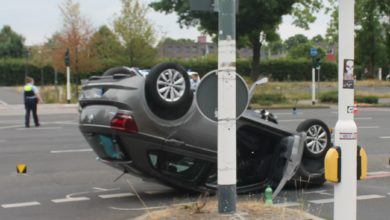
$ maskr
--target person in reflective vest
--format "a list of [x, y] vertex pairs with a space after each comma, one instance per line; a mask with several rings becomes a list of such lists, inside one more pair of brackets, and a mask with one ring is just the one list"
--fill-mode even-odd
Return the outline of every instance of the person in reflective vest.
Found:
[[37, 113], [37, 105], [38, 103], [42, 103], [42, 99], [36, 86], [34, 86], [34, 82], [33, 78], [29, 77], [26, 77], [25, 81], [26, 83], [24, 87], [24, 100], [26, 112], [25, 119], [25, 127], [29, 127], [30, 125], [30, 114], [32, 111], [34, 122], [36, 127], [40, 126], [39, 119]]

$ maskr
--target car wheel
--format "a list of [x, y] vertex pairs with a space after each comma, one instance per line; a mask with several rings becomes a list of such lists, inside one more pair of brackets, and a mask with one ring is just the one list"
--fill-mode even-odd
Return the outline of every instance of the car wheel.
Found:
[[316, 119], [309, 119], [304, 121], [295, 129], [299, 132], [305, 132], [307, 136], [305, 143], [304, 152], [304, 156], [311, 158], [317, 158], [322, 157], [325, 155], [331, 144], [330, 141], [330, 133], [329, 129], [325, 123], [320, 120]]
[[166, 62], [168, 63], [162, 63], [157, 65], [152, 68], [146, 78], [145, 87], [145, 93], [148, 104], [152, 111], [158, 116], [165, 119], [176, 119], [184, 115], [188, 110], [191, 105], [193, 98], [193, 94], [190, 89], [190, 81], [187, 73], [182, 66], [174, 63]]
[[115, 74], [134, 74], [129, 68], [123, 67], [114, 67], [109, 69], [103, 73], [103, 76], [111, 76]]

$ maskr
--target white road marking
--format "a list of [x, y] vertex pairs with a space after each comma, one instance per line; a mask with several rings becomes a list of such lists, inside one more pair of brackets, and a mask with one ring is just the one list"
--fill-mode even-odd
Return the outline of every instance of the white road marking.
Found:
[[128, 197], [135, 196], [135, 194], [131, 193], [118, 193], [116, 194], [111, 194], [101, 195], [97, 196], [103, 199], [119, 198]]
[[4, 126], [0, 127], [0, 130], [14, 128], [21, 128], [25, 126], [23, 125], [14, 125], [10, 126]]
[[[377, 195], [360, 195], [362, 196], [357, 196], [357, 200], [367, 200], [372, 199], [385, 198], [385, 196]], [[334, 199], [321, 199], [319, 200], [310, 200], [307, 202], [317, 204], [322, 204], [333, 203], [334, 201]]]
[[383, 137], [379, 137], [382, 139], [390, 139], [390, 136], [381, 136]]
[[277, 120], [280, 122], [298, 122], [306, 120], [304, 119], [286, 119], [282, 120]]
[[377, 195], [364, 195], [360, 196], [357, 196], [357, 200], [367, 200], [372, 199], [385, 198], [385, 196]]
[[147, 210], [162, 209], [170, 208], [167, 206], [155, 206], [157, 207], [136, 208], [124, 208], [112, 207], [108, 207], [111, 209], [121, 211], [143, 211]]
[[333, 203], [334, 199], [321, 199], [317, 200], [310, 200], [307, 202], [317, 204], [322, 204]]
[[93, 187], [95, 193], [96, 192], [102, 192], [111, 191], [115, 191], [120, 190], [120, 188], [116, 188], [108, 189], [97, 187]]
[[83, 152], [92, 152], [93, 150], [89, 148], [87, 149], [79, 149], [63, 150], [53, 150], [49, 152], [55, 154], [62, 153], [68, 153]]
[[334, 195], [332, 193], [328, 193], [327, 190], [318, 190], [316, 191], [304, 191], [303, 194], [313, 194], [316, 193], [314, 194], [329, 195]]
[[367, 174], [368, 176], [381, 175], [386, 174], [390, 174], [390, 172], [386, 171], [375, 171], [373, 172], [368, 172]]
[[0, 100], [0, 104], [7, 106], [9, 106], [7, 105], [9, 104], [4, 101]]
[[62, 127], [36, 127], [32, 126], [29, 128], [17, 128], [16, 130], [20, 131], [27, 130], [53, 130], [62, 129]]
[[358, 129], [377, 129], [380, 127], [378, 126], [358, 126]]
[[[274, 115], [294, 115], [293, 112], [285, 112], [277, 113], [273, 112]], [[301, 112], [296, 112], [296, 114], [304, 114]]]
[[91, 199], [87, 197], [67, 197], [69, 198], [65, 198], [50, 200], [54, 203], [66, 203], [71, 202], [86, 201]]
[[[170, 207], [168, 206], [153, 206], [155, 207], [150, 207], [134, 208], [123, 208], [113, 207], [109, 207], [110, 209], [122, 211], [141, 211], [157, 209], [165, 209]], [[181, 203], [172, 205], [173, 207], [182, 206], [186, 206], [196, 204], [196, 202], [190, 202], [186, 203]]]
[[0, 124], [20, 124], [24, 123], [24, 121], [18, 120], [2, 120], [1, 119]]
[[356, 117], [353, 119], [358, 120], [372, 120], [372, 117]]
[[36, 201], [31, 202], [17, 203], [10, 204], [6, 204], [0, 205], [4, 208], [16, 208], [25, 207], [36, 206], [40, 205], [40, 203]]

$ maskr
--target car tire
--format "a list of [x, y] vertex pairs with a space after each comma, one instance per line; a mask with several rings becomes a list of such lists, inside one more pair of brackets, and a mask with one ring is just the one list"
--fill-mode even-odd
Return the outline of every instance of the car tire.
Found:
[[134, 74], [134, 72], [132, 72], [129, 68], [125, 67], [115, 67], [111, 68], [106, 71], [101, 75], [104, 76], [111, 76], [115, 74]]
[[170, 120], [179, 118], [187, 112], [192, 103], [193, 98], [193, 94], [190, 89], [190, 79], [183, 67], [177, 64], [169, 62], [165, 62], [157, 65], [152, 68], [146, 78], [145, 85], [145, 96], [148, 104], [153, 113], [162, 118]]
[[327, 125], [323, 121], [316, 119], [308, 119], [299, 124], [296, 131], [301, 132], [305, 132], [307, 136], [304, 146], [304, 157], [313, 158], [319, 158], [324, 157], [327, 151], [331, 145], [331, 137], [329, 129]]

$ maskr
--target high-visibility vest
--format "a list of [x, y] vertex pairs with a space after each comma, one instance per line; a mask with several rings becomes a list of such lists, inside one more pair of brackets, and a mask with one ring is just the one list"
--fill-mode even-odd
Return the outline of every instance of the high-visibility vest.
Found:
[[28, 84], [24, 86], [24, 95], [25, 99], [32, 98], [36, 98], [35, 93], [33, 90], [33, 86], [29, 84]]

